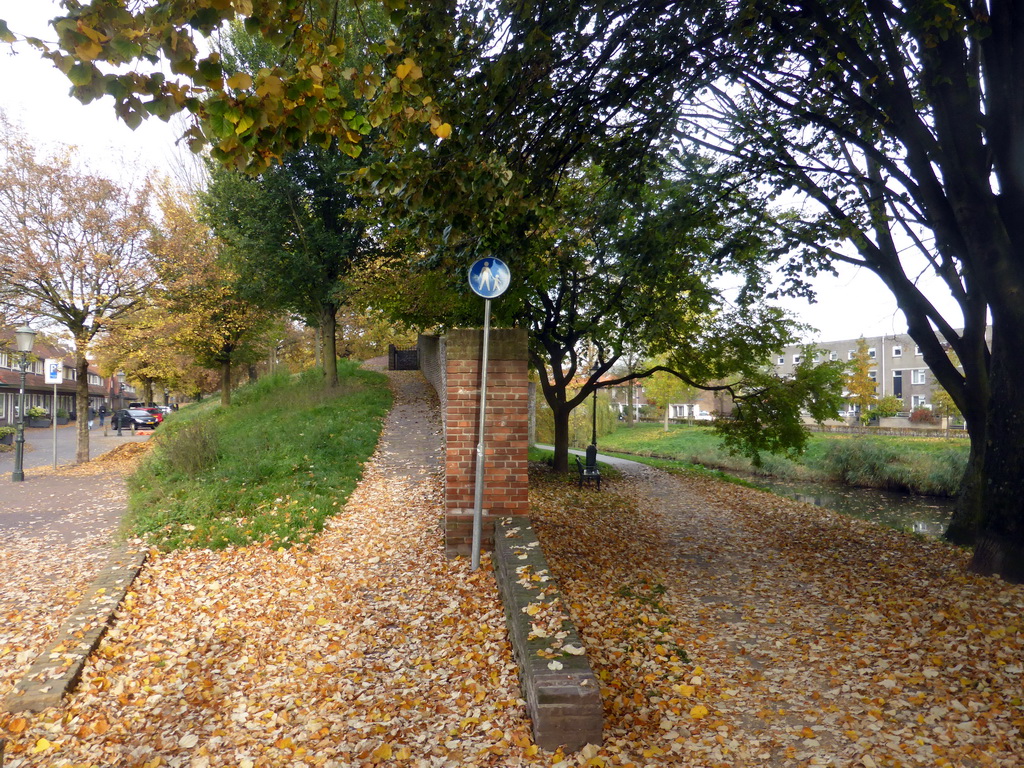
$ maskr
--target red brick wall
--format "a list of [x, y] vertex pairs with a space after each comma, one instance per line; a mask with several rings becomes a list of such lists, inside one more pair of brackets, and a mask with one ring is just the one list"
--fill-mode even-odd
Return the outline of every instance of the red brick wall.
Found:
[[[490, 331], [485, 440], [482, 549], [493, 550], [493, 524], [496, 517], [528, 514], [527, 474], [528, 418], [528, 375], [525, 331], [501, 329]], [[446, 339], [446, 447], [445, 520], [446, 550], [449, 557], [471, 554], [478, 428], [482, 331], [452, 331]]]

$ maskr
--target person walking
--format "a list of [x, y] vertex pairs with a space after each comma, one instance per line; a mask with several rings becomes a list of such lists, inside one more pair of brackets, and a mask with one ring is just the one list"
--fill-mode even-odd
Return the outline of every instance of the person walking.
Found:
[[96, 410], [94, 406], [89, 406], [88, 411], [88, 429], [93, 429]]
[[100, 428], [104, 427], [107, 411], [105, 403], [100, 405], [99, 412], [99, 418]]

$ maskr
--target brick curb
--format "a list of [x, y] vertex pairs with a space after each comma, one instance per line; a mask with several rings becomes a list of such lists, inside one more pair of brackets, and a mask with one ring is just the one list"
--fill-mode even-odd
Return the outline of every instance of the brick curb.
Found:
[[519, 670], [520, 687], [533, 725], [534, 740], [542, 749], [553, 750], [562, 745], [567, 751], [575, 751], [587, 744], [600, 744], [602, 740], [603, 716], [599, 683], [590, 666], [576, 630], [569, 619], [560, 594], [553, 580], [528, 517], [507, 517], [496, 520], [494, 558], [496, 576], [505, 612], [509, 635]]
[[[53, 645], [37, 657], [23, 677], [4, 701], [3, 708], [9, 712], [39, 712], [49, 707], [59, 706], [63, 697], [77, 685], [88, 657], [94, 651], [113, 620], [114, 613], [141, 569], [146, 557], [144, 552], [115, 551], [104, 570], [91, 584], [87, 594], [64, 623]], [[2, 750], [0, 750], [0, 766], [2, 766]]]

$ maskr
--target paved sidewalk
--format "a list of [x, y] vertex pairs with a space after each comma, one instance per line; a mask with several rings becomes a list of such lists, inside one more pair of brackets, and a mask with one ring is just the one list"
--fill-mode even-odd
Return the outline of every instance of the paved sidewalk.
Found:
[[[26, 480], [31, 479], [33, 469], [47, 468], [52, 470], [53, 460], [53, 429], [25, 429], [25, 452], [23, 464], [26, 471]], [[134, 435], [128, 430], [123, 430], [122, 435], [118, 437], [116, 430], [111, 430], [108, 422], [106, 430], [100, 427], [97, 420], [95, 428], [90, 431], [90, 460], [100, 456], [127, 442], [141, 442], [149, 439], [154, 432], [147, 430], [140, 430]], [[76, 424], [69, 424], [57, 427], [57, 467], [75, 463], [77, 448]], [[13, 469], [14, 461], [14, 450], [0, 452], [0, 475], [8, 479]]]

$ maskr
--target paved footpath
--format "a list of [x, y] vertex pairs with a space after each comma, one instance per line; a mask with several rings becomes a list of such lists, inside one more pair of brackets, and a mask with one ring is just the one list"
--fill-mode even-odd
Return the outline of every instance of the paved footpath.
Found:
[[126, 464], [116, 458], [151, 436], [147, 433], [104, 436], [97, 428], [90, 437], [92, 462], [74, 466], [75, 427], [58, 428], [58, 470], [52, 470], [52, 433], [48, 430], [30, 430], [27, 436], [24, 481], [12, 482], [13, 455], [7, 452], [0, 457], [0, 581], [5, 587], [0, 593], [0, 700], [8, 694], [27, 666], [55, 641], [78, 607], [110, 570], [116, 543], [116, 535], [127, 506], [122, 472]]

